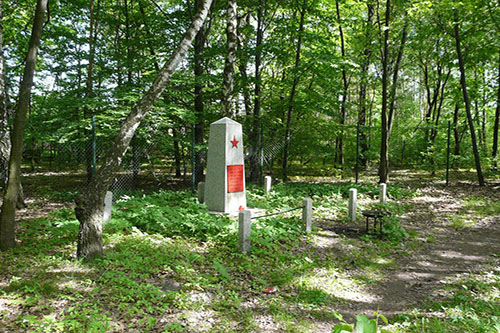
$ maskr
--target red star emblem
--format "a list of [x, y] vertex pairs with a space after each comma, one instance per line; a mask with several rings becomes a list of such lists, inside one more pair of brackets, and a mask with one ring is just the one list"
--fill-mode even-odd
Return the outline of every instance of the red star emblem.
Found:
[[232, 148], [238, 148], [238, 146], [237, 146], [239, 142], [239, 141], [236, 140], [235, 136], [234, 136], [232, 141], [230, 141], [232, 144]]

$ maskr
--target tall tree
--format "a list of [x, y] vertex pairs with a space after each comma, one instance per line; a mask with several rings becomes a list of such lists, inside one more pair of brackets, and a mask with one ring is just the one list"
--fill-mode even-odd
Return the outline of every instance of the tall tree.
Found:
[[381, 55], [382, 57], [382, 94], [381, 117], [381, 140], [379, 172], [379, 179], [380, 183], [386, 183], [388, 179], [389, 167], [389, 158], [388, 154], [389, 144], [389, 122], [387, 109], [388, 97], [388, 85], [389, 75], [388, 71], [389, 57], [389, 28], [391, 9], [390, 0], [386, 0], [385, 21], [383, 31], [383, 50]]
[[262, 133], [260, 133], [261, 123], [261, 104], [262, 82], [262, 70], [261, 66], [262, 58], [262, 47], [264, 35], [264, 7], [265, 3], [264, 0], [259, 0], [257, 10], [257, 25], [255, 55], [255, 77], [254, 94], [253, 123], [250, 134], [250, 143], [252, 147], [253, 154], [250, 160], [250, 179], [255, 182], [259, 177], [260, 173], [259, 162], [259, 143]]
[[342, 80], [343, 86], [341, 98], [340, 113], [340, 123], [341, 129], [338, 139], [337, 137], [336, 152], [336, 161], [338, 165], [342, 167], [344, 163], [344, 145], [343, 141], [344, 133], [344, 127], [346, 119], [346, 107], [349, 89], [349, 84], [347, 76], [346, 63], [347, 63], [345, 47], [345, 41], [341, 18], [339, 5], [339, 1], [337, 0], [335, 2], [338, 25], [339, 32], [341, 44], [342, 70]]
[[362, 54], [360, 70], [361, 70], [361, 76], [359, 86], [359, 105], [358, 122], [360, 126], [360, 163], [363, 168], [366, 168], [367, 164], [367, 153], [369, 148], [368, 144], [366, 131], [364, 127], [366, 124], [367, 102], [368, 71], [371, 60], [372, 50], [372, 36], [374, 9], [374, 4], [369, 2], [366, 4], [367, 8], [367, 18], [365, 24], [364, 46]]
[[497, 86], [498, 84], [497, 91], [497, 98], [496, 105], [494, 123], [493, 136], [492, 157], [493, 163], [493, 167], [496, 171], [498, 163], [497, 159], [498, 149], [499, 130], [500, 118], [500, 52], [499, 50], [498, 59], [498, 67]]
[[3, 53], [3, 12], [2, 14], [3, 1], [0, 0], [0, 188], [4, 188], [7, 178], [8, 160], [9, 160], [11, 144], [10, 139], [10, 131], [8, 127], [8, 118], [9, 118], [7, 106], [7, 97], [5, 77], [5, 63]]
[[[194, 138], [195, 146], [202, 145], [204, 140], [204, 120], [205, 116], [204, 114], [203, 89], [204, 86], [203, 81], [204, 67], [203, 60], [203, 52], [205, 45], [207, 31], [202, 27], [198, 31], [195, 38], [194, 47], [194, 73], [195, 77], [194, 98], [194, 104], [196, 120], [194, 126]], [[203, 171], [204, 170], [202, 158], [203, 154], [200, 150], [195, 148], [195, 152], [194, 156], [195, 162], [195, 170], [193, 170], [195, 179], [195, 184], [203, 180]], [[195, 0], [195, 11], [198, 11], [204, 6], [205, 0]]]
[[20, 169], [22, 157], [24, 133], [31, 92], [36, 65], [38, 51], [42, 33], [45, 14], [47, 10], [48, 0], [38, 0], [36, 6], [31, 35], [29, 42], [22, 81], [20, 86], [17, 107], [12, 132], [11, 140], [12, 144], [9, 162], [9, 171], [8, 180], [0, 217], [0, 249], [5, 250], [15, 246], [15, 219], [16, 205], [18, 198], [20, 179]]
[[222, 114], [225, 116], [232, 116], [235, 112], [234, 108], [235, 104], [233, 92], [234, 90], [234, 83], [235, 69], [237, 46], [237, 36], [236, 32], [237, 26], [237, 4], [236, 0], [227, 0], [227, 25], [226, 29], [227, 43], [227, 47], [223, 77], [222, 102]]
[[[381, 55], [382, 63], [382, 94], [381, 117], [381, 140], [379, 172], [379, 183], [387, 183], [389, 176], [389, 146], [395, 112], [397, 87], [400, 68], [407, 37], [408, 22], [406, 10], [404, 14], [404, 21], [399, 46], [395, 57], [391, 63], [391, 54], [389, 48], [389, 33], [391, 29], [391, 24], [392, 6], [390, 0], [386, 0], [384, 26], [379, 23], [379, 30], [383, 31]], [[392, 69], [392, 82], [389, 82], [389, 79]]]
[[291, 125], [292, 117], [294, 106], [294, 102], [296, 94], [300, 76], [298, 72], [300, 64], [301, 56], [302, 43], [304, 28], [305, 15], [307, 11], [307, 0], [304, 0], [300, 8], [300, 15], [298, 31], [298, 35], [296, 44], [295, 61], [294, 66], [293, 81], [289, 97], [288, 104], [288, 108], [286, 118], [285, 138], [284, 143], [284, 149], [282, 165], [283, 175], [283, 181], [288, 181], [288, 176], [287, 172], [289, 153], [289, 149], [291, 133]]
[[77, 257], [81, 259], [91, 259], [102, 254], [103, 250], [102, 235], [102, 220], [104, 205], [104, 198], [107, 190], [120, 166], [122, 160], [139, 125], [166, 88], [172, 75], [191, 45], [207, 16], [212, 0], [204, 0], [199, 3], [198, 11], [179, 44], [156, 77], [153, 83], [141, 99], [133, 108], [121, 125], [119, 132], [115, 138], [113, 143], [103, 160], [102, 165], [93, 177], [88, 185], [78, 196], [76, 200], [75, 214], [80, 223], [78, 238]]
[[460, 75], [460, 80], [464, 102], [467, 118], [469, 126], [474, 157], [478, 180], [480, 186], [484, 186], [485, 184], [482, 172], [479, 152], [477, 144], [476, 136], [471, 110], [471, 105], [467, 89], [467, 84], [464, 58], [462, 52], [461, 42], [460, 27], [460, 22], [456, 8], [453, 12], [454, 26], [453, 24], [454, 31], [454, 35], [457, 57], [459, 65]]
[[[94, 0], [90, 0], [89, 8], [90, 12], [89, 29], [89, 33], [88, 44], [89, 48], [88, 65], [87, 71], [86, 90], [85, 94], [88, 99], [92, 99], [94, 94], [93, 87], [93, 73], [95, 53], [95, 41], [97, 34], [97, 26], [95, 18]], [[91, 178], [93, 171], [93, 163], [92, 148], [91, 135], [90, 131], [86, 128], [85, 133], [87, 138], [89, 138], [85, 153], [86, 153], [87, 178], [87, 182], [89, 182]], [[90, 121], [93, 115], [93, 111], [91, 107], [85, 107], [84, 115], [87, 121]]]

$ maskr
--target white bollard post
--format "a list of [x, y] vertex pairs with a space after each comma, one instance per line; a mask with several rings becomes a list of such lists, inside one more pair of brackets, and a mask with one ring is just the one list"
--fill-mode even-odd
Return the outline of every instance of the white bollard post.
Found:
[[379, 196], [380, 204], [385, 204], [387, 200], [386, 185], [385, 183], [381, 183], [379, 187]]
[[271, 176], [265, 176], [265, 178], [263, 179], [265, 179], [264, 183], [265, 187], [265, 192], [266, 194], [270, 192], [271, 190], [272, 179]]
[[198, 185], [198, 197], [199, 203], [204, 203], [205, 185], [205, 183], [203, 182], [199, 182]]
[[307, 233], [311, 233], [312, 223], [312, 199], [310, 198], [304, 198], [303, 201], [303, 207], [302, 216], [303, 228]]
[[355, 222], [356, 220], [356, 216], [357, 196], [357, 189], [351, 188], [349, 191], [349, 203], [348, 210], [349, 218], [350, 222]]
[[239, 212], [239, 252], [245, 254], [250, 250], [251, 244], [250, 240], [251, 230], [251, 210], [243, 210]]
[[105, 196], [104, 203], [103, 222], [103, 224], [105, 224], [109, 222], [111, 220], [112, 208], [113, 193], [111, 191], [107, 191]]

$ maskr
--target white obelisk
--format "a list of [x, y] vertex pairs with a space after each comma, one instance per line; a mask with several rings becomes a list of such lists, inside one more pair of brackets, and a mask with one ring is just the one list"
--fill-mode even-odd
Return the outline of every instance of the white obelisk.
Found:
[[205, 202], [209, 211], [226, 213], [237, 212], [246, 208], [245, 176], [244, 165], [243, 142], [242, 125], [226, 117], [224, 117], [210, 125], [208, 152], [207, 171], [205, 185]]

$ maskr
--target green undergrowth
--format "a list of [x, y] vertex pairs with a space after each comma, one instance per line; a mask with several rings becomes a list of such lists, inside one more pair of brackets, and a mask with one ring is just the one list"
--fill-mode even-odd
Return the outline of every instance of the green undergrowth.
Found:
[[450, 216], [450, 225], [457, 230], [461, 230], [465, 228], [472, 227], [477, 224], [480, 219], [491, 216], [500, 216], [500, 201], [495, 198], [485, 198], [473, 196], [465, 199], [457, 213]]
[[[104, 228], [105, 255], [88, 264], [75, 260], [78, 224], [71, 209], [54, 210], [48, 217], [21, 221], [18, 234], [20, 246], [0, 254], [3, 269], [0, 273], [0, 330], [74, 332], [132, 331], [258, 331], [263, 329], [262, 319], [286, 331], [316, 331], [318, 322], [338, 323], [335, 308], [350, 302], [350, 294], [363, 294], [364, 289], [382, 282], [384, 270], [396, 267], [398, 257], [410, 251], [413, 243], [394, 236], [380, 237], [373, 235], [362, 238], [338, 236], [339, 249], [325, 248], [316, 243], [316, 239], [302, 231], [300, 210], [266, 218], [252, 220], [252, 249], [246, 256], [237, 252], [238, 226], [237, 217], [209, 214], [190, 191], [160, 191], [152, 193], [136, 192], [121, 196], [114, 205], [112, 219]], [[248, 186], [248, 206], [260, 208], [265, 214], [300, 207], [305, 196], [313, 199], [315, 221], [327, 216], [346, 214], [348, 191], [352, 184], [319, 184], [290, 183], [275, 185], [271, 193], [265, 194], [259, 186]], [[389, 187], [389, 192], [402, 199], [414, 195], [411, 191]], [[385, 207], [396, 216], [405, 210], [398, 205], [390, 204]], [[370, 192], [376, 185], [360, 185], [358, 189]], [[263, 293], [269, 287], [276, 288], [273, 294]], [[314, 227], [313, 234], [320, 235], [322, 231]]]

